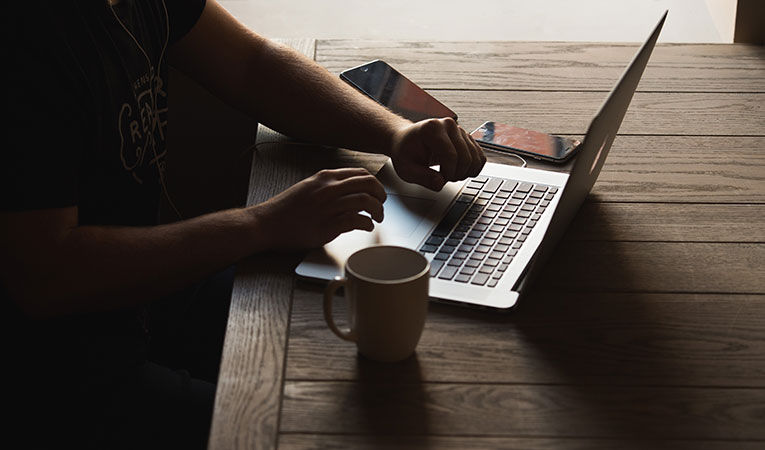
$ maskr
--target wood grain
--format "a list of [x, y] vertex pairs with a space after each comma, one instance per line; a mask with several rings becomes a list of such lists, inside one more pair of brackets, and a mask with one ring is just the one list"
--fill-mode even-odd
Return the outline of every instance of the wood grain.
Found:
[[[532, 42], [427, 42], [336, 40], [320, 40], [317, 44], [317, 60], [335, 74], [374, 59], [383, 59], [425, 89], [471, 89], [552, 91], [556, 90], [607, 91], [611, 89], [640, 46], [636, 43]], [[765, 49], [761, 46], [747, 45], [683, 44], [657, 44], [638, 88], [639, 91], [706, 92], [736, 92], [765, 93]]]
[[[599, 177], [591, 193], [591, 199], [598, 201], [643, 202], [750, 203], [765, 203], [765, 137], [727, 137], [649, 136], [617, 136]], [[490, 161], [513, 165], [520, 163], [516, 158], [497, 154], [493, 152], [485, 152]], [[548, 165], [545, 169], [555, 168]]]
[[[515, 385], [431, 383], [408, 383], [286, 382], [284, 390], [282, 429], [286, 432], [383, 435], [510, 436], [518, 437], [535, 436], [543, 429], [546, 437], [571, 437], [641, 439], [765, 440], [765, 428], [761, 427], [765, 409], [765, 390], [759, 389], [590, 386], [576, 385]], [[626, 440], [619, 447], [631, 447]], [[642, 448], [638, 441], [633, 447]]]
[[[658, 135], [745, 136], [750, 135], [761, 136], [763, 132], [763, 119], [765, 115], [765, 93], [670, 93], [636, 92], [619, 130], [619, 134]], [[431, 90], [431, 94], [458, 114], [461, 125], [471, 131], [487, 120], [507, 123], [552, 134], [573, 134], [584, 135], [591, 120], [607, 96], [601, 92], [546, 92]]]
[[729, 450], [733, 448], [740, 450], [761, 450], [763, 443], [759, 441], [741, 441], [655, 440], [643, 439], [626, 444], [623, 440], [605, 439], [550, 438], [530, 437], [517, 438], [513, 437], [486, 437], [476, 436], [462, 437], [440, 436], [385, 436], [322, 434], [282, 434], [279, 440], [279, 449], [291, 450], [310, 449], [316, 450], [331, 449], [337, 450], [388, 449], [406, 450], [428, 448], [448, 450], [484, 450], [507, 449], [544, 450], [562, 449], [575, 450], [608, 450], [631, 447], [658, 450]]
[[[418, 346], [416, 357], [399, 364], [380, 364], [359, 357], [353, 345], [338, 339], [324, 326], [319, 288], [302, 286], [295, 295], [286, 377], [290, 380], [358, 380], [362, 382], [439, 382], [470, 383], [559, 384], [765, 387], [765, 295], [618, 293], [572, 293], [565, 290], [538, 290], [523, 300], [516, 311], [505, 315], [447, 305], [431, 304], [425, 331]], [[334, 317], [344, 318], [344, 302], [339, 301]]]
[[[608, 240], [694, 242], [765, 243], [765, 205], [686, 204], [644, 203], [603, 203], [595, 201], [588, 201], [582, 207], [567, 232], [567, 239], [587, 241]], [[591, 200], [599, 200], [601, 196], [593, 196]]]
[[[276, 448], [279, 411], [293, 280], [290, 268], [295, 262], [295, 256], [261, 255], [239, 265], [234, 285], [209, 441], [209, 449], [253, 448]], [[303, 178], [309, 167], [300, 165], [295, 153], [280, 152], [278, 146], [264, 145], [257, 148], [250, 174], [250, 193], [247, 204], [253, 204], [267, 199]], [[315, 44], [314, 40], [294, 40], [284, 43], [313, 58]], [[260, 128], [256, 142], [271, 142], [282, 138], [267, 128]]]

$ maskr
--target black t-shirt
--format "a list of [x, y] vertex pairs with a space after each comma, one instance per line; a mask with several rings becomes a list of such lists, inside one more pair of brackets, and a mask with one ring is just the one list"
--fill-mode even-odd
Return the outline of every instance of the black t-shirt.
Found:
[[7, 107], [10, 114], [11, 144], [3, 148], [2, 193], [1, 210], [21, 210], [78, 206], [80, 224], [115, 225], [156, 225], [158, 205], [165, 168], [167, 113], [167, 47], [188, 32], [200, 15], [204, 2], [199, 0], [123, 0], [111, 8], [105, 0], [52, 0], [41, 2], [22, 2], [18, 16], [11, 19], [11, 63], [7, 65], [11, 88]]
[[[4, 8], [6, 57], [6, 130], [0, 167], [0, 211], [18, 211], [77, 206], [80, 225], [112, 225], [135, 226], [156, 224], [165, 166], [167, 114], [167, 49], [194, 26], [204, 8], [204, 0], [122, 0], [111, 8], [106, 0], [15, 1]], [[27, 351], [44, 352], [29, 358], [50, 356], [87, 361], [141, 359], [144, 332], [137, 309], [35, 322], [24, 318], [0, 287], [3, 321], [17, 337], [10, 345], [22, 345]]]

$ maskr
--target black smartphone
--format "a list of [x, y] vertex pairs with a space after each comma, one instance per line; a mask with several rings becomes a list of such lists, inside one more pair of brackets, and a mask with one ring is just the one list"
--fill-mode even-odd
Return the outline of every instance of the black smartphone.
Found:
[[451, 110], [381, 59], [370, 62], [344, 71], [340, 74], [340, 78], [347, 82], [363, 93], [392, 111], [414, 122], [430, 118], [439, 118], [450, 117], [457, 121], [457, 115]]
[[558, 163], [564, 162], [574, 155], [580, 145], [580, 141], [575, 139], [551, 135], [536, 131], [521, 128], [505, 124], [493, 122], [486, 122], [471, 133], [472, 137], [482, 146], [490, 149], [515, 153], [542, 160]]

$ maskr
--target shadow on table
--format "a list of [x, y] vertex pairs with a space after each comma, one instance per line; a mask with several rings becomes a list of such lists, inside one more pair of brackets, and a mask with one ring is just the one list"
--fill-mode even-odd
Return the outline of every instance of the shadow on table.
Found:
[[[383, 363], [372, 361], [358, 354], [356, 366], [358, 383], [352, 388], [358, 390], [352, 397], [353, 407], [357, 413], [358, 427], [356, 431], [362, 434], [374, 436], [375, 445], [386, 447], [394, 446], [405, 434], [409, 445], [419, 448], [430, 448], [428, 435], [431, 431], [431, 422], [428, 409], [431, 402], [423, 385], [419, 360], [416, 353], [400, 363]], [[381, 381], [379, 374], [382, 372], [394, 375], [398, 372], [406, 374], [405, 386], [400, 382]]]
[[[629, 292], [629, 286], [636, 286], [634, 256], [617, 239], [622, 238], [604, 223], [597, 223], [603, 234], [595, 241], [579, 241], [569, 232], [556, 250], [531, 291], [519, 304], [517, 310], [505, 315], [481, 311], [460, 309], [443, 305], [432, 305], [431, 316], [441, 316], [440, 322], [461, 321], [475, 335], [475, 347], [486, 345], [494, 348], [483, 349], [482, 360], [498, 360], [482, 378], [492, 382], [530, 384], [530, 391], [547, 393], [540, 398], [540, 420], [549, 422], [540, 429], [522, 431], [531, 434], [630, 438], [686, 438], [711, 433], [692, 423], [693, 409], [701, 404], [698, 389], [669, 389], [665, 386], [690, 386], [694, 380], [692, 358], [682, 352], [684, 346], [703, 345], [678, 341], [676, 305], [661, 304], [668, 297], [644, 292]], [[596, 210], [595, 219], [579, 217], [574, 222], [595, 220], [607, 213], [607, 203], [589, 208]], [[547, 395], [558, 396], [551, 407], [542, 402]], [[502, 373], [503, 357], [507, 371]], [[626, 286], [625, 291], [619, 293], [619, 286]], [[472, 338], [468, 332], [462, 339]], [[562, 413], [559, 408], [571, 408]]]

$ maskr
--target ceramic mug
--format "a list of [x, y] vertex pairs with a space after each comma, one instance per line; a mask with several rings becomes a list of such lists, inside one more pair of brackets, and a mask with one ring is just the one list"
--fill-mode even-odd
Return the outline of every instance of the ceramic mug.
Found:
[[[423, 330], [427, 314], [430, 271], [429, 261], [417, 251], [402, 247], [381, 245], [361, 249], [350, 256], [344, 266], [344, 277], [337, 277], [329, 283], [325, 290], [324, 301], [324, 315], [329, 328], [342, 339], [356, 343], [359, 353], [373, 360], [388, 362], [404, 360], [414, 352]], [[348, 305], [350, 329], [342, 332], [335, 323], [332, 314], [332, 300], [339, 287], [344, 287]]]

